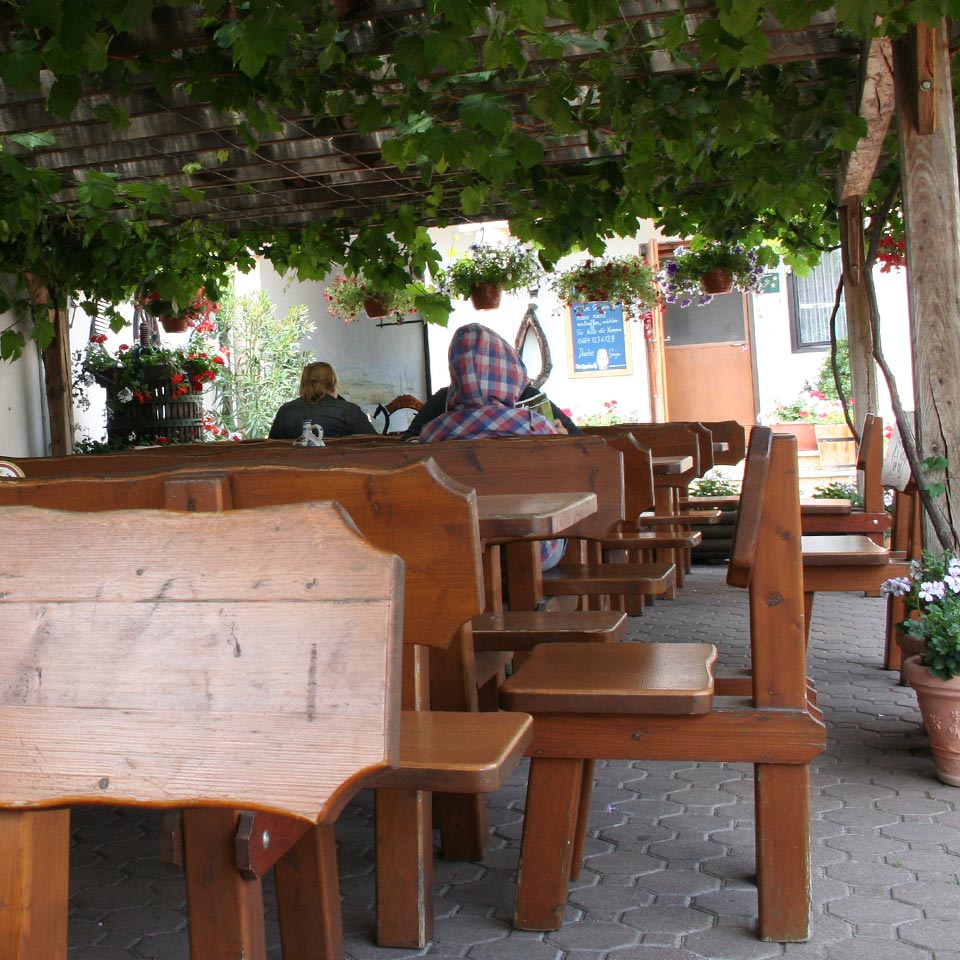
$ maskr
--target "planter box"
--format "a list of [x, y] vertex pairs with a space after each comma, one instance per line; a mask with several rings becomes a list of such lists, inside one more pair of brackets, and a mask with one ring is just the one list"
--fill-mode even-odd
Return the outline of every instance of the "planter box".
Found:
[[785, 422], [787, 423], [772, 424], [770, 428], [773, 433], [788, 434], [795, 436], [798, 442], [798, 451], [814, 452], [818, 450], [817, 439], [813, 424], [806, 422]]
[[856, 441], [846, 424], [815, 424], [814, 428], [821, 465], [825, 470], [834, 467], [853, 467], [856, 463]]

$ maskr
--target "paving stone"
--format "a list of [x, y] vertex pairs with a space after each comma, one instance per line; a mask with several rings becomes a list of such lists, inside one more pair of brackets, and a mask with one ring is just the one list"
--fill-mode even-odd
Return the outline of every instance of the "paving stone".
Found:
[[680, 869], [670, 869], [639, 876], [637, 882], [640, 888], [654, 894], [660, 895], [665, 893], [692, 896], [714, 890], [719, 888], [719, 880], [715, 877], [703, 873]]
[[904, 941], [934, 951], [945, 949], [956, 950], [960, 945], [960, 916], [952, 920], [937, 920], [927, 919], [905, 924], [898, 929], [899, 936]]
[[583, 921], [563, 926], [560, 930], [548, 932], [545, 936], [545, 942], [567, 951], [582, 949], [593, 951], [609, 950], [632, 945], [639, 941], [639, 931], [618, 923], [611, 923]]
[[844, 920], [856, 925], [867, 924], [885, 924], [888, 930], [897, 924], [917, 918], [918, 910], [905, 904], [899, 904], [886, 897], [874, 897], [852, 896], [826, 905], [829, 911]]
[[782, 949], [780, 944], [765, 942], [758, 940], [754, 929], [742, 926], [717, 927], [709, 930], [691, 934], [684, 938], [683, 947], [701, 956], [714, 958], [714, 960], [763, 960], [763, 958], [778, 956]]
[[653, 898], [651, 894], [638, 888], [632, 884], [613, 884], [604, 882], [593, 886], [572, 891], [569, 897], [570, 901], [584, 909], [586, 918], [592, 922], [616, 920], [625, 912], [644, 907], [644, 915]]
[[826, 960], [927, 960], [929, 955], [919, 948], [901, 941], [883, 938], [856, 937], [857, 938], [830, 945], [826, 949], [825, 954]]

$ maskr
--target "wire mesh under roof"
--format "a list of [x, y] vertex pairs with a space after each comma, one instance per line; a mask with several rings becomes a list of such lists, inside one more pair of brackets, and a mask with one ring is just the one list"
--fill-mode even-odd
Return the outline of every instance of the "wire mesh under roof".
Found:
[[[182, 84], [163, 94], [146, 77], [123, 99], [107, 91], [87, 90], [69, 122], [53, 118], [45, 109], [46, 88], [28, 95], [8, 88], [0, 79], [0, 136], [50, 131], [55, 143], [29, 152], [9, 142], [5, 148], [20, 153], [25, 162], [60, 172], [76, 183], [90, 170], [115, 175], [121, 183], [160, 178], [206, 191], [204, 199], [185, 197], [173, 207], [176, 218], [209, 218], [235, 227], [299, 225], [335, 216], [347, 223], [420, 197], [425, 189], [418, 169], [398, 170], [383, 159], [382, 145], [393, 136], [389, 129], [360, 133], [350, 115], [284, 116], [279, 130], [251, 145], [238, 130], [236, 116], [219, 112], [208, 103], [193, 101]], [[858, 92], [859, 42], [837, 30], [831, 12], [817, 14], [805, 29], [787, 31], [768, 18], [763, 27], [769, 42], [769, 63], [803, 63], [809, 84], [841, 72], [847, 79], [851, 108]], [[345, 46], [353, 54], [389, 54], [399, 31], [424, 16], [424, 4], [409, 0], [339, 0]], [[211, 42], [190, 9], [157, 8], [150, 27], [133, 36], [117, 38], [111, 53], [194, 50]], [[620, 4], [620, 21], [629, 24], [638, 55], [632, 61], [640, 76], [685, 71], [664, 52], [640, 52], [647, 41], [660, 35], [664, 19], [679, 12], [680, 0], [629, 0]], [[527, 112], [527, 90], [509, 91], [516, 121], [533, 130], [545, 149], [544, 164], [566, 170], [597, 158], [597, 149], [585, 135], [558, 136]], [[463, 219], [458, 195], [463, 185], [450, 175], [440, 211], [453, 222]], [[716, 15], [714, 2], [690, 3], [685, 11], [691, 34], [702, 20]], [[97, 109], [119, 106], [129, 114], [130, 124], [120, 131], [98, 117]], [[492, 209], [493, 216], [509, 217], [509, 209]], [[568, 50], [571, 61], [588, 53]], [[550, 24], [560, 33], [570, 24]]]

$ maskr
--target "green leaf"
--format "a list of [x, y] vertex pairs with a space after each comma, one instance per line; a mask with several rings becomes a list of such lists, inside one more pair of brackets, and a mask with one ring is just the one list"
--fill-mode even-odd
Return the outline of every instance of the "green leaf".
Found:
[[502, 134], [512, 124], [512, 114], [503, 104], [499, 96], [484, 93], [469, 95], [462, 100], [459, 106], [459, 114], [467, 126], [484, 129], [496, 135]]
[[719, 22], [723, 29], [735, 37], [743, 37], [757, 26], [761, 21], [763, 3], [759, 0], [720, 0], [717, 5]]
[[484, 206], [487, 196], [486, 188], [481, 186], [467, 186], [462, 190], [460, 195], [461, 207], [466, 216], [471, 217], [480, 213]]
[[25, 339], [22, 333], [11, 328], [8, 328], [0, 332], [0, 359], [5, 360], [17, 360], [22, 356], [26, 343]]
[[198, 173], [205, 169], [202, 163], [196, 162], [188, 162], [181, 167], [181, 172], [186, 175], [190, 175]]
[[48, 96], [47, 103], [48, 108], [54, 116], [65, 119], [71, 115], [81, 95], [82, 90], [80, 80], [75, 76], [65, 76], [57, 79], [53, 85]]
[[114, 175], [107, 175], [92, 171], [87, 174], [86, 179], [76, 188], [77, 195], [81, 202], [98, 209], [107, 209], [113, 205], [117, 194], [117, 183]]
[[59, 27], [61, 14], [61, 5], [59, 0], [30, 0], [19, 10], [19, 16], [25, 25], [42, 30], [46, 29], [54, 31]]
[[44, 147], [52, 146], [57, 142], [54, 136], [50, 131], [22, 134], [13, 134], [9, 135], [9, 139], [28, 149], [32, 150]]

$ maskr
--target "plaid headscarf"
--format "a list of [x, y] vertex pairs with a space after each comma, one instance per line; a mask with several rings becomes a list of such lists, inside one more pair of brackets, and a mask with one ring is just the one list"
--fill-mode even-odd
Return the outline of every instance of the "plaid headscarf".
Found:
[[552, 423], [539, 414], [514, 406], [527, 384], [526, 372], [518, 353], [497, 334], [482, 325], [473, 323], [458, 329], [452, 339], [448, 353], [451, 382], [447, 397], [447, 412], [427, 424], [419, 438], [423, 442], [490, 436], [552, 434], [557, 432]]

